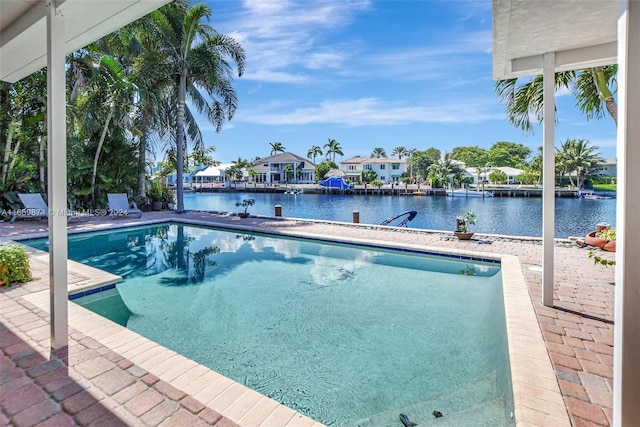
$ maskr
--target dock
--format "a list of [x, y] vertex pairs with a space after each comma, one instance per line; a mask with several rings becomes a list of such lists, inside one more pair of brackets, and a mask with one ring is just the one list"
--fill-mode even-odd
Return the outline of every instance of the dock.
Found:
[[[369, 185], [360, 184], [354, 185], [352, 189], [341, 190], [343, 189], [321, 187], [319, 184], [275, 184], [247, 183], [243, 182], [224, 186], [202, 186], [198, 184], [188, 188], [185, 185], [185, 191], [208, 193], [226, 193], [231, 192], [254, 193], [284, 193], [293, 189], [300, 189], [303, 194], [342, 194], [365, 195], [396, 196], [446, 196], [446, 190], [442, 188], [435, 188], [414, 184], [387, 184], [379, 188]], [[543, 190], [539, 188], [517, 187], [508, 187], [486, 187], [485, 190], [492, 193], [494, 197], [534, 197], [541, 198]], [[576, 189], [555, 189], [556, 198], [577, 198], [581, 196], [580, 191]]]

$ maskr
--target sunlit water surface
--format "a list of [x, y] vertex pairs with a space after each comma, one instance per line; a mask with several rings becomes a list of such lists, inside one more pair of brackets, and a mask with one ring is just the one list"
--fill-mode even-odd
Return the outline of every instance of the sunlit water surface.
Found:
[[[388, 196], [366, 195], [314, 194], [294, 195], [271, 193], [185, 193], [184, 200], [186, 209], [237, 212], [236, 202], [246, 198], [255, 198], [256, 204], [248, 209], [251, 213], [263, 215], [274, 215], [274, 205], [282, 205], [282, 216], [291, 217], [351, 222], [354, 210], [359, 211], [360, 223], [379, 224], [386, 219], [405, 211], [417, 211], [418, 215], [408, 225], [415, 228], [439, 230], [453, 230], [455, 226], [455, 217], [469, 210], [476, 212], [477, 224], [471, 227], [472, 231], [494, 234], [532, 236], [542, 236], [542, 198], [470, 198], [435, 196]], [[572, 236], [583, 236], [596, 229], [596, 224], [604, 222], [615, 226], [615, 210], [616, 202], [615, 198], [593, 200], [577, 198], [556, 198], [555, 221], [555, 236], [561, 238]]]
[[[207, 228], [170, 224], [69, 236], [69, 257], [124, 277], [115, 289], [73, 300], [144, 336], [330, 426], [397, 426], [401, 412], [421, 426], [434, 421], [433, 410], [445, 414], [439, 425], [512, 425], [513, 410], [500, 267], [492, 264], [386, 251], [230, 232]], [[46, 240], [28, 243], [46, 250]]]

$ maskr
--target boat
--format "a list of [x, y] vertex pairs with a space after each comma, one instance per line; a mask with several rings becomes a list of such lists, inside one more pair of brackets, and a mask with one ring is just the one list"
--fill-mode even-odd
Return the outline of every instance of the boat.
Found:
[[493, 197], [493, 194], [487, 191], [477, 191], [465, 189], [457, 189], [453, 190], [447, 190], [446, 194], [450, 197], [465, 197], [482, 198], [486, 198]]
[[295, 195], [302, 194], [303, 192], [303, 190], [299, 188], [293, 188], [291, 189], [287, 189], [284, 194], [291, 194]]
[[330, 177], [326, 179], [319, 181], [320, 186], [329, 188], [333, 189], [348, 190], [353, 190], [353, 184], [348, 182], [341, 177]]
[[603, 196], [595, 194], [582, 194], [582, 198], [591, 200], [606, 199], [610, 199], [613, 197], [607, 196]]
[[417, 215], [417, 211], [407, 211], [402, 213], [401, 213], [390, 218], [389, 218], [381, 223], [381, 225], [389, 225], [395, 220], [400, 218], [404, 218], [395, 226], [399, 227], [403, 226], [407, 227], [407, 223], [413, 220]]

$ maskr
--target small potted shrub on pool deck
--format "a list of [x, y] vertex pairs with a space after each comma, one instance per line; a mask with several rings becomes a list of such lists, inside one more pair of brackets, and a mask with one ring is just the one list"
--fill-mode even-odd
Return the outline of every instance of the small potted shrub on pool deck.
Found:
[[244, 212], [241, 212], [237, 214], [242, 218], [246, 218], [250, 215], [247, 211], [249, 206], [251, 206], [255, 204], [255, 199], [245, 199], [241, 202], [236, 202], [236, 207], [240, 206], [244, 207]]
[[468, 211], [463, 215], [456, 217], [456, 229], [454, 232], [456, 236], [459, 240], [470, 240], [474, 233], [468, 231], [468, 226], [476, 224], [476, 213], [472, 211]]
[[165, 183], [158, 181], [154, 181], [147, 192], [147, 196], [151, 204], [152, 211], [159, 211], [165, 208], [172, 209], [174, 202], [175, 204], [173, 190], [167, 185]]
[[28, 259], [28, 253], [24, 247], [13, 243], [6, 244], [0, 244], [0, 285], [10, 286], [12, 283], [19, 282], [27, 282], [33, 279]]
[[151, 206], [152, 211], [158, 211], [162, 210], [163, 200], [162, 202], [163, 184], [158, 181], [152, 181], [151, 185], [146, 194], [149, 199]]

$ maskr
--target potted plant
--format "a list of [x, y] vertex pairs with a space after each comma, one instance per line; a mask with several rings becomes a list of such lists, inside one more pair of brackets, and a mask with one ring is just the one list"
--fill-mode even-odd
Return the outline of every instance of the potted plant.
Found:
[[147, 192], [147, 196], [151, 204], [151, 209], [154, 211], [159, 211], [165, 208], [172, 209], [174, 202], [174, 192], [169, 186], [162, 182], [158, 181], [154, 181]]
[[174, 191], [166, 184], [163, 183], [160, 185], [161, 189], [161, 196], [162, 208], [173, 209], [175, 202], [174, 195]]
[[237, 214], [242, 218], [246, 218], [250, 215], [247, 211], [249, 206], [251, 206], [255, 204], [255, 199], [245, 199], [241, 202], [236, 202], [236, 207], [240, 206], [244, 207], [244, 212], [241, 212]]
[[606, 251], [615, 252], [616, 248], [616, 227], [612, 228], [608, 228], [601, 231], [597, 233], [597, 236], [605, 240], [606, 244], [602, 247]]
[[456, 217], [456, 229], [454, 232], [456, 236], [459, 240], [470, 240], [474, 233], [468, 231], [468, 226], [476, 224], [476, 213], [472, 211], [468, 211], [463, 215]]
[[154, 211], [161, 211], [163, 204], [163, 189], [164, 185], [158, 181], [153, 181], [147, 193], [147, 196], [151, 204], [151, 209]]
[[594, 247], [598, 247], [611, 252], [615, 252], [616, 246], [616, 231], [615, 227], [613, 228], [606, 228], [599, 231], [594, 231], [587, 234], [585, 238], [585, 243], [589, 245]]
[[[595, 234], [591, 239], [598, 239], [605, 242], [602, 246], [597, 246], [606, 251], [612, 252], [616, 251], [616, 228], [608, 228], [600, 231], [589, 233], [588, 238], [591, 234]], [[611, 259], [608, 257], [602, 257], [596, 254], [596, 250], [590, 250], [588, 256], [594, 260], [594, 263], [599, 264], [606, 266], [612, 266], [616, 264], [615, 259]]]

